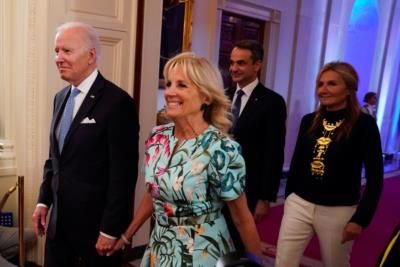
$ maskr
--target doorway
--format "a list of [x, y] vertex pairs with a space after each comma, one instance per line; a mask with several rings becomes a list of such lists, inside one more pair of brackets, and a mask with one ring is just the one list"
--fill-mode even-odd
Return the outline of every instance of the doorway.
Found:
[[232, 81], [229, 73], [230, 57], [230, 53], [234, 45], [237, 41], [245, 39], [256, 40], [262, 44], [264, 39], [265, 21], [260, 20], [237, 14], [225, 11], [222, 12], [222, 17], [220, 33], [219, 61], [218, 63], [223, 79], [224, 84], [224, 88], [230, 89], [234, 89], [234, 85]]

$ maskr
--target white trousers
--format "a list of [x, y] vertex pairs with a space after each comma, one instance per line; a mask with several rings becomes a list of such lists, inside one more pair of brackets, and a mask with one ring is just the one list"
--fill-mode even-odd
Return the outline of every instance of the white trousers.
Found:
[[321, 253], [323, 263], [325, 267], [343, 267], [350, 266], [350, 257], [353, 241], [341, 244], [343, 230], [355, 211], [356, 206], [324, 206], [311, 203], [292, 193], [286, 198], [284, 206], [284, 213], [280, 229], [277, 247], [277, 251], [275, 267], [298, 267], [302, 256], [307, 245], [314, 234], [318, 237]]

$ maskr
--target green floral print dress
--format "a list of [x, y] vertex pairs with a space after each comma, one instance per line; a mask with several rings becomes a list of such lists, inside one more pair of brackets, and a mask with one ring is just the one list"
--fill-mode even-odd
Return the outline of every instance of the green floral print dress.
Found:
[[175, 148], [178, 140], [173, 135], [174, 123], [155, 127], [146, 143], [145, 160], [145, 176], [147, 189], [153, 199], [155, 223], [147, 249], [142, 260], [141, 266], [215, 266], [218, 258], [234, 249], [221, 209], [226, 201], [233, 200], [239, 197], [244, 190], [245, 182], [245, 164], [240, 152], [239, 144], [222, 134], [215, 127], [210, 126], [200, 135], [196, 138], [185, 140], [179, 147]]

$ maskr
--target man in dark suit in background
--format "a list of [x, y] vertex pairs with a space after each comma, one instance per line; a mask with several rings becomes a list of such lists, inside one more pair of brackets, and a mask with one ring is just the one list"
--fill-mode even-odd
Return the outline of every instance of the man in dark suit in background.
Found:
[[[55, 38], [55, 61], [61, 78], [71, 84], [56, 94], [54, 101], [54, 110], [50, 133], [50, 158], [45, 162], [43, 179], [40, 189], [38, 203], [33, 215], [33, 223], [36, 234], [41, 236], [46, 233], [45, 267], [82, 266], [89, 267], [113, 267], [121, 265], [121, 253], [108, 257], [107, 254], [131, 220], [133, 193], [137, 177], [138, 149], [138, 137], [139, 127], [133, 99], [123, 90], [103, 77], [97, 69], [97, 59], [100, 54], [100, 42], [96, 31], [89, 25], [78, 22], [70, 22], [59, 26]], [[52, 210], [48, 227], [46, 232], [46, 219], [50, 206]]]
[[[237, 85], [230, 95], [232, 101], [233, 125], [231, 131], [232, 136], [241, 146], [246, 165], [246, 185], [245, 190], [249, 207], [257, 224], [263, 217], [267, 215], [270, 208], [270, 202], [276, 201], [283, 165], [286, 124], [286, 107], [284, 99], [278, 94], [262, 85], [258, 79], [258, 73], [261, 68], [263, 56], [263, 48], [258, 42], [250, 40], [243, 40], [235, 44], [230, 57], [230, 71], [232, 79]], [[226, 215], [228, 224], [236, 249], [240, 251], [244, 248], [239, 235], [234, 226], [230, 217]]]

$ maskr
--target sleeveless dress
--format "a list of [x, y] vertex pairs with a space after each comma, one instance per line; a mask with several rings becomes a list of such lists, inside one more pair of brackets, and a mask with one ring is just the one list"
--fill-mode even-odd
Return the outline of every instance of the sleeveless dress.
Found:
[[202, 134], [195, 138], [186, 140], [173, 152], [178, 140], [173, 135], [174, 127], [172, 123], [154, 128], [146, 143], [145, 160], [145, 176], [147, 189], [153, 199], [155, 225], [151, 235], [149, 243], [142, 260], [141, 266], [215, 266], [218, 258], [234, 249], [225, 220], [221, 213], [224, 202], [238, 198], [244, 190], [245, 182], [245, 164], [240, 152], [239, 144], [222, 134], [214, 126], [209, 126]]

